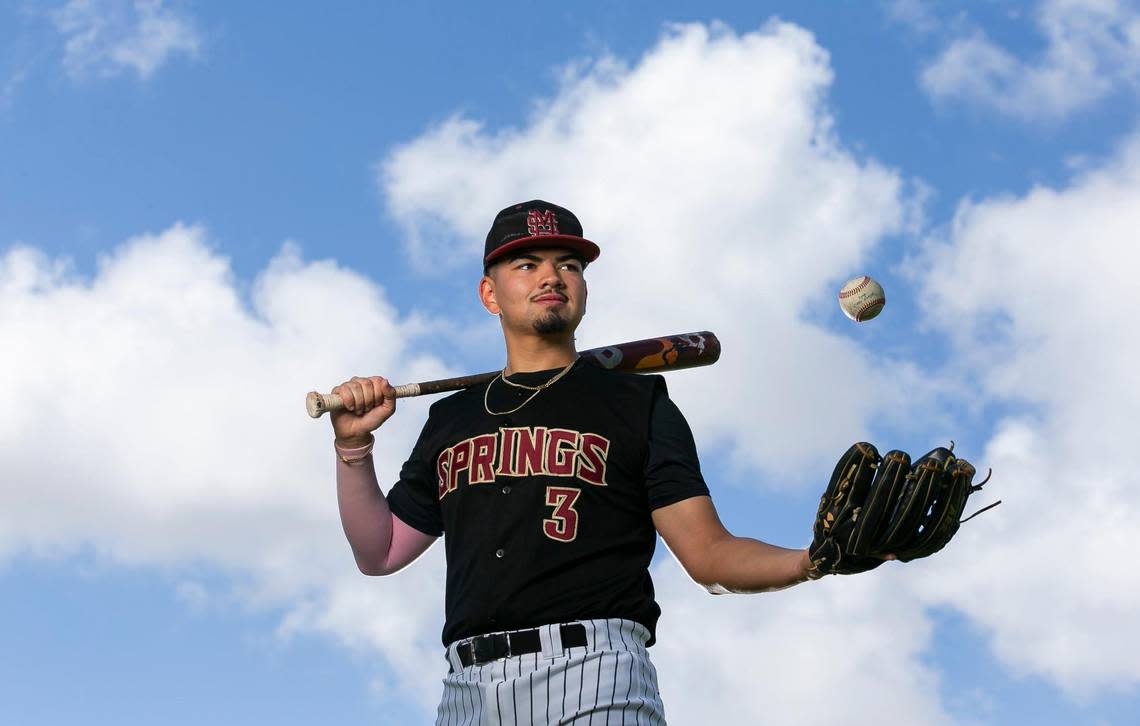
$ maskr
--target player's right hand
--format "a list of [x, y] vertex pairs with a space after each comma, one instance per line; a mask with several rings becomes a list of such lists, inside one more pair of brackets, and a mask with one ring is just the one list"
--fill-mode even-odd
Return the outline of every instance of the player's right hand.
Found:
[[370, 433], [381, 426], [395, 412], [396, 404], [395, 391], [386, 378], [378, 376], [364, 378], [355, 377], [333, 388], [332, 392], [340, 397], [344, 405], [343, 409], [330, 412], [330, 418], [337, 441], [345, 448], [366, 445]]

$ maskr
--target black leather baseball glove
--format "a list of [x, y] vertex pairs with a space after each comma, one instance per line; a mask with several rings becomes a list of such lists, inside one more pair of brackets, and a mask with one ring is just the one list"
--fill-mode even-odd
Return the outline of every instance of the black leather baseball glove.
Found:
[[[989, 478], [977, 484], [972, 483], [976, 470], [968, 461], [955, 457], [950, 449], [939, 447], [913, 462], [905, 452], [893, 450], [881, 457], [873, 444], [860, 442], [853, 445], [838, 462], [820, 502], [809, 552], [812, 563], [809, 578], [816, 579], [828, 574], [853, 574], [876, 568], [890, 556], [905, 562], [928, 556], [942, 549], [958, 531], [966, 501], [973, 492], [980, 490]], [[972, 515], [1000, 504], [1000, 500]]]

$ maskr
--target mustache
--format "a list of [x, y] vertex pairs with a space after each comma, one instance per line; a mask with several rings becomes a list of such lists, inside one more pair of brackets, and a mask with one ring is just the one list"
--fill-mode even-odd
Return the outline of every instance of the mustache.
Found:
[[557, 297], [565, 303], [568, 299], [567, 295], [561, 292], [554, 290], [544, 290], [531, 298], [532, 301], [549, 296], [553, 296]]

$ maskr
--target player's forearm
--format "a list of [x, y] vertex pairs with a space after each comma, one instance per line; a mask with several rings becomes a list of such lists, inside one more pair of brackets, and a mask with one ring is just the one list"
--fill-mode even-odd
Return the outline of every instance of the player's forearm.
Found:
[[[402, 569], [429, 548], [436, 538], [408, 525], [392, 513], [379, 487], [371, 454], [351, 464], [346, 463], [338, 458], [336, 478], [339, 510], [343, 526], [359, 569], [366, 575], [387, 575]], [[340, 453], [351, 460], [364, 455], [365, 447], [355, 451], [339, 448]]]
[[713, 594], [732, 593], [755, 593], [783, 589], [807, 580], [807, 569], [811, 566], [806, 550], [781, 548], [758, 540], [728, 535], [711, 545], [699, 574], [693, 576]]
[[[380, 574], [387, 560], [392, 538], [392, 514], [379, 487], [371, 455], [349, 465], [338, 458], [336, 472], [338, 507], [343, 528], [359, 568], [364, 574]], [[345, 458], [353, 458], [350, 451]]]

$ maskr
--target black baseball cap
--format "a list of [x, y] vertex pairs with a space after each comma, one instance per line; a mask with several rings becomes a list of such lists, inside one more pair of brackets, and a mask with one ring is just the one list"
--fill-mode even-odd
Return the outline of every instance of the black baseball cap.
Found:
[[487, 236], [485, 246], [484, 267], [488, 266], [507, 253], [522, 249], [538, 247], [564, 247], [579, 253], [587, 264], [593, 261], [600, 255], [600, 249], [595, 243], [584, 238], [581, 224], [575, 215], [563, 207], [541, 200], [533, 200], [505, 208], [498, 213]]

